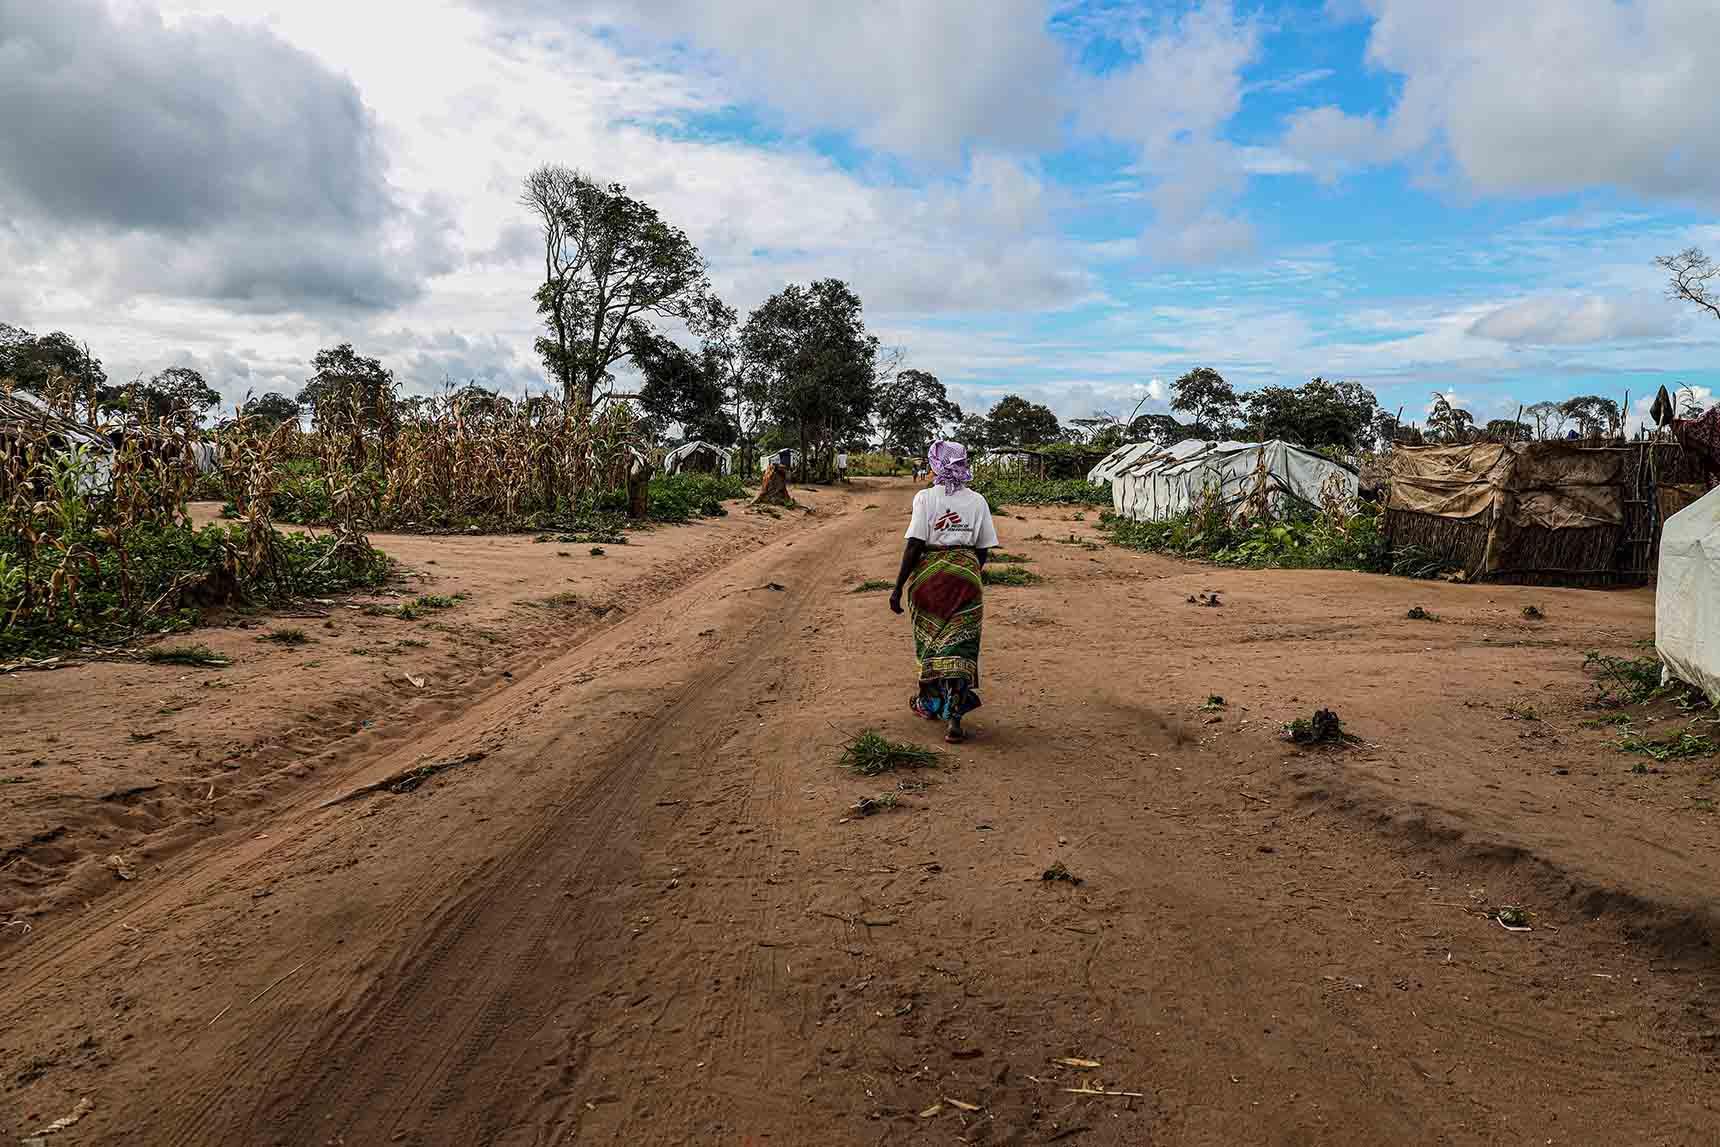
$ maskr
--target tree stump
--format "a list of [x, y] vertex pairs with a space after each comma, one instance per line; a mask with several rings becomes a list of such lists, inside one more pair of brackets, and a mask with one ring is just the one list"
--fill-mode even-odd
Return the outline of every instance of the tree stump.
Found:
[[788, 490], [788, 470], [780, 464], [772, 462], [766, 469], [760, 491], [753, 501], [752, 505], [772, 505], [782, 507], [793, 507], [795, 503]]
[[649, 464], [636, 458], [630, 468], [627, 480], [628, 514], [632, 520], [641, 521], [647, 517], [649, 510], [649, 482], [652, 470]]

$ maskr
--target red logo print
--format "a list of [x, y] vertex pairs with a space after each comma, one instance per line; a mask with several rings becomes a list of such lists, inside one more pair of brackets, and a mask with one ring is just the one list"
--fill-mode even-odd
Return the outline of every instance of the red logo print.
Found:
[[948, 530], [961, 530], [966, 528], [963, 520], [955, 510], [946, 510], [932, 525], [932, 529], [937, 531]]

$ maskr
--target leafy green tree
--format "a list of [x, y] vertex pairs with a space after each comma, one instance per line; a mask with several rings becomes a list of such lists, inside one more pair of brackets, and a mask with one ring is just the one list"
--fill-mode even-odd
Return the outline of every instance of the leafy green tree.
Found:
[[993, 444], [992, 430], [985, 416], [977, 413], [970, 413], [959, 417], [949, 431], [951, 439], [961, 443], [968, 448], [970, 452], [986, 449]]
[[1474, 417], [1469, 411], [1453, 405], [1443, 393], [1435, 392], [1427, 421], [1429, 435], [1443, 444], [1464, 444], [1474, 440]]
[[650, 318], [691, 320], [709, 291], [704, 259], [685, 233], [663, 219], [651, 205], [629, 196], [621, 183], [602, 185], [583, 172], [545, 165], [526, 177], [521, 202], [538, 217], [544, 241], [544, 280], [535, 297], [547, 331], [535, 344], [550, 376], [562, 386], [565, 401], [580, 411], [590, 411], [614, 364], [625, 357]]
[[17, 388], [39, 394], [47, 394], [56, 384], [69, 385], [85, 402], [95, 402], [105, 391], [107, 376], [100, 361], [89, 353], [88, 348], [64, 332], [57, 331], [39, 337], [24, 329], [0, 322], [0, 379], [9, 379]]
[[200, 422], [205, 414], [220, 401], [220, 395], [195, 368], [178, 366], [165, 369], [146, 381], [141, 380], [120, 388], [104, 388], [103, 395], [106, 404], [149, 422], [165, 420], [185, 425], [194, 425]]
[[1541, 440], [1556, 438], [1562, 436], [1564, 426], [1569, 416], [1565, 411], [1562, 403], [1550, 401], [1542, 401], [1529, 405], [1523, 411], [1534, 427], [1534, 438]]
[[1622, 428], [1622, 414], [1618, 401], [1601, 396], [1589, 395], [1570, 398], [1559, 405], [1560, 412], [1568, 419], [1574, 422], [1579, 436], [1584, 438], [1615, 434]]
[[687, 437], [727, 447], [736, 443], [737, 430], [727, 409], [721, 364], [711, 354], [691, 352], [669, 338], [642, 331], [629, 352], [643, 379], [639, 394], [640, 404], [657, 433], [664, 433], [670, 424], [679, 424]]
[[1131, 441], [1144, 441], [1164, 445], [1171, 445], [1188, 438], [1196, 436], [1193, 427], [1185, 425], [1171, 415], [1158, 413], [1150, 413], [1137, 416], [1130, 425], [1128, 437]]
[[1060, 440], [1062, 429], [1056, 414], [1045, 405], [1032, 403], [1016, 395], [1006, 395], [987, 413], [987, 433], [990, 446], [994, 448], [1010, 445], [1033, 447], [1047, 444]]
[[1196, 435], [1222, 437], [1228, 433], [1240, 410], [1240, 401], [1231, 384], [1212, 368], [1198, 367], [1179, 377], [1172, 385], [1172, 409], [1193, 415]]
[[746, 360], [771, 421], [796, 433], [803, 465], [826, 477], [833, 470], [836, 444], [863, 432], [877, 402], [875, 379], [878, 339], [865, 330], [860, 297], [841, 279], [821, 279], [805, 287], [793, 283], [769, 298], [750, 314], [741, 335]]
[[1531, 433], [1528, 428], [1515, 419], [1492, 419], [1487, 422], [1481, 431], [1482, 437], [1490, 441], [1501, 442], [1511, 442], [1526, 441], [1530, 439]]
[[391, 442], [398, 418], [396, 384], [392, 373], [376, 358], [357, 354], [350, 342], [316, 352], [313, 361], [313, 374], [297, 397], [298, 405], [311, 413], [315, 425], [352, 434], [356, 453], [363, 454], [362, 434], [376, 431]]
[[1283, 439], [1308, 448], [1331, 447], [1352, 451], [1372, 443], [1377, 401], [1371, 391], [1355, 382], [1332, 382], [1317, 377], [1298, 388], [1268, 386], [1247, 394], [1243, 399], [1248, 433], [1260, 439]]
[[877, 400], [878, 413], [886, 447], [914, 454], [923, 454], [942, 428], [961, 419], [962, 413], [959, 406], [949, 399], [945, 386], [934, 374], [916, 369], [901, 370], [879, 386]]
[[247, 418], [256, 420], [261, 426], [272, 427], [287, 423], [298, 423], [302, 410], [296, 401], [276, 392], [269, 392], [259, 396], [247, 397], [241, 408], [241, 413]]

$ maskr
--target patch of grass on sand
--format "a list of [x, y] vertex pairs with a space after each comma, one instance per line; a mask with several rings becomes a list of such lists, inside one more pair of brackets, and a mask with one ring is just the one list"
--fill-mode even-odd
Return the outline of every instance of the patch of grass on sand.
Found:
[[258, 640], [271, 642], [284, 645], [295, 646], [308, 643], [309, 638], [302, 628], [292, 627], [285, 627], [269, 631], [259, 636]]
[[897, 807], [898, 803], [896, 793], [885, 793], [875, 796], [863, 797], [853, 806], [851, 811], [858, 816], [868, 816]]
[[982, 579], [985, 585], [1014, 586], [1025, 586], [1038, 584], [1045, 580], [1042, 576], [1016, 566], [993, 567], [989, 565], [982, 570]]
[[230, 666], [232, 661], [210, 649], [207, 645], [197, 644], [191, 645], [157, 646], [145, 650], [143, 656], [147, 662], [157, 664], [171, 664], [218, 668]]
[[1024, 563], [1033, 561], [1030, 556], [995, 550], [989, 554], [989, 561], [1004, 563]]
[[1658, 738], [1628, 730], [1620, 739], [1619, 748], [1625, 752], [1646, 756], [1658, 762], [1686, 758], [1711, 756], [1720, 751], [1720, 745], [1708, 736], [1692, 733], [1689, 728]]
[[420, 595], [413, 603], [418, 609], [433, 610], [452, 608], [464, 595], [449, 596], [439, 595]]
[[889, 741], [874, 730], [866, 730], [845, 744], [839, 764], [860, 776], [875, 776], [901, 768], [921, 768], [938, 767], [942, 752], [906, 743]]
[[894, 589], [894, 583], [886, 580], [876, 579], [870, 579], [863, 582], [850, 591], [855, 594], [889, 590]]

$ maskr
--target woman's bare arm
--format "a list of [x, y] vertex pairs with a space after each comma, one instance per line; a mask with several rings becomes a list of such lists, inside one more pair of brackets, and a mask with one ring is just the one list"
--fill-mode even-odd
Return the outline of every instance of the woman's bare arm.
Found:
[[899, 614], [903, 612], [901, 601], [905, 584], [926, 549], [927, 543], [916, 538], [906, 542], [896, 584], [890, 598], [890, 607], [892, 611]]

